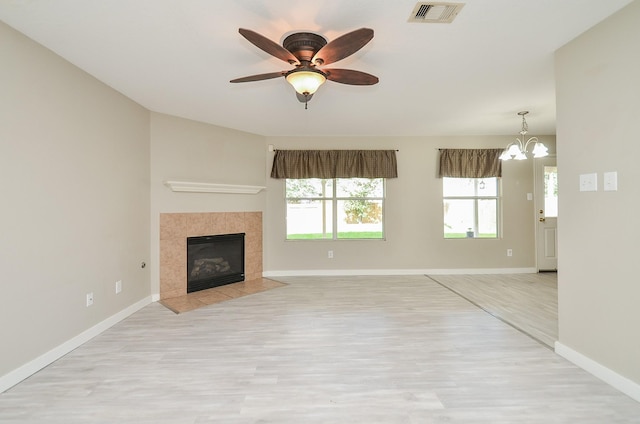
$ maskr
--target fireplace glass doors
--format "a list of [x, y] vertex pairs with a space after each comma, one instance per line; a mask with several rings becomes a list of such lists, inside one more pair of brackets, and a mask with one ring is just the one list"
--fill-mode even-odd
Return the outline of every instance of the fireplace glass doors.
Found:
[[236, 282], [244, 281], [245, 277], [244, 262], [244, 244], [245, 233], [215, 235], [187, 238], [187, 293], [193, 292]]

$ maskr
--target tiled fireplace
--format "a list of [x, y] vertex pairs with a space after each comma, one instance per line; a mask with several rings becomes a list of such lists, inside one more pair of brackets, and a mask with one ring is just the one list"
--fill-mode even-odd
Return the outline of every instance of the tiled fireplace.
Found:
[[245, 282], [262, 278], [262, 212], [214, 212], [210, 213], [160, 213], [160, 299], [165, 299], [183, 296], [187, 294], [187, 237], [241, 233], [245, 233]]

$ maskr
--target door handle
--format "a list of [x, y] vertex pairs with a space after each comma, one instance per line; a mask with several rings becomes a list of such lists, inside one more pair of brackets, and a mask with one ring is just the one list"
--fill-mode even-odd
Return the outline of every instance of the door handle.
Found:
[[546, 220], [546, 218], [542, 217], [540, 218], [539, 219], [540, 222], [545, 222]]

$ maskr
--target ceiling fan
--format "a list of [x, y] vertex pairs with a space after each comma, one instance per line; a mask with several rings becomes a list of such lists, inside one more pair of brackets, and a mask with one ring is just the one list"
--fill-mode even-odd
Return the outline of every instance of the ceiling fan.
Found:
[[250, 42], [265, 52], [294, 66], [291, 70], [254, 75], [231, 80], [230, 83], [239, 83], [266, 80], [283, 76], [295, 89], [298, 100], [305, 103], [305, 110], [308, 102], [321, 84], [327, 80], [350, 85], [374, 85], [380, 80], [375, 76], [364, 72], [347, 69], [320, 69], [320, 67], [339, 61], [355, 53], [368, 43], [373, 37], [374, 33], [372, 29], [362, 28], [343, 35], [330, 42], [320, 35], [308, 32], [299, 32], [291, 34], [284, 39], [282, 46], [251, 30], [240, 28], [238, 32]]

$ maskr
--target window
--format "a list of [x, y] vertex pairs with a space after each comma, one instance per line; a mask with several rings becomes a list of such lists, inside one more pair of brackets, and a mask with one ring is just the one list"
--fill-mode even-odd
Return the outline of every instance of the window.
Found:
[[351, 178], [341, 179], [285, 179], [287, 209], [286, 223], [288, 240], [311, 239], [383, 239], [384, 183], [384, 179]]
[[445, 178], [443, 180], [444, 234], [444, 238], [498, 238], [498, 225], [499, 195], [498, 178]]
[[553, 217], [557, 218], [558, 214], [558, 189], [557, 166], [544, 166], [544, 209], [546, 217]]

